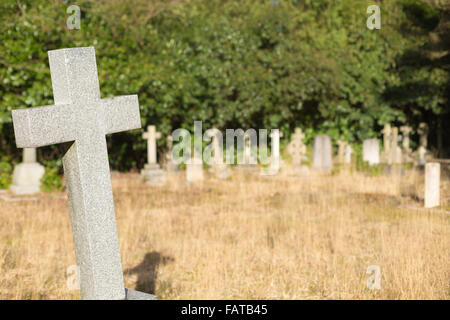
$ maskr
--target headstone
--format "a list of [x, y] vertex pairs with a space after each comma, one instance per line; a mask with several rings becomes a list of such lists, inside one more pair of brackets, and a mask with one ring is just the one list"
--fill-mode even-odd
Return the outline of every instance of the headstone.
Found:
[[420, 123], [419, 126], [418, 132], [420, 137], [419, 144], [418, 152], [419, 160], [419, 165], [425, 165], [426, 163], [426, 157], [428, 152], [427, 149], [428, 129], [428, 125], [425, 123]]
[[314, 140], [314, 151], [313, 168], [317, 170], [324, 171], [330, 171], [332, 168], [332, 151], [331, 142], [330, 138], [326, 135], [317, 135]]
[[147, 131], [143, 135], [143, 139], [147, 139], [147, 146], [148, 162], [141, 171], [141, 175], [143, 179], [147, 184], [156, 185], [162, 184], [165, 180], [164, 173], [157, 162], [157, 145], [156, 141], [161, 137], [161, 133], [156, 131], [156, 127], [154, 125], [150, 125], [147, 127]]
[[296, 167], [300, 167], [302, 165], [302, 161], [306, 160], [307, 159], [306, 154], [306, 150], [307, 152], [306, 145], [302, 142], [305, 137], [304, 133], [303, 133], [301, 128], [296, 128], [294, 133], [291, 138], [291, 140], [287, 147], [287, 152], [291, 155], [292, 159], [292, 165]]
[[367, 139], [363, 141], [363, 161], [366, 161], [371, 165], [379, 164], [380, 161], [379, 156], [379, 141], [376, 139]]
[[410, 147], [410, 136], [412, 129], [411, 127], [407, 126], [403, 126], [399, 128], [402, 133], [402, 150], [404, 157], [404, 162], [408, 163], [413, 161], [412, 155], [412, 151]]
[[383, 136], [383, 152], [382, 154], [383, 162], [388, 163], [391, 155], [390, 149], [391, 145], [391, 128], [390, 124], [385, 124], [383, 131], [382, 130]]
[[19, 195], [23, 195], [36, 193], [40, 192], [41, 181], [40, 181], [44, 174], [45, 170], [43, 166], [36, 162], [36, 148], [23, 148], [23, 162], [19, 164], [14, 168], [13, 175], [12, 184], [10, 187], [10, 191], [15, 194]]
[[402, 150], [398, 145], [398, 144], [400, 140], [401, 142], [402, 138], [398, 133], [398, 128], [394, 127], [391, 132], [390, 141], [389, 153], [388, 164], [401, 164], [402, 162]]
[[425, 208], [430, 208], [435, 207], [440, 205], [440, 163], [427, 163], [425, 166]]
[[122, 96], [113, 98], [101, 99], [100, 94], [94, 47], [86, 47], [48, 51], [55, 105], [33, 108], [14, 110], [12, 114], [17, 147], [23, 148], [38, 147], [67, 142], [67, 150], [63, 157], [64, 174], [66, 179], [76, 259], [80, 272], [80, 290], [83, 299], [126, 299], [117, 231], [106, 141], [105, 135], [128, 130], [140, 128], [140, 115], [137, 95]]

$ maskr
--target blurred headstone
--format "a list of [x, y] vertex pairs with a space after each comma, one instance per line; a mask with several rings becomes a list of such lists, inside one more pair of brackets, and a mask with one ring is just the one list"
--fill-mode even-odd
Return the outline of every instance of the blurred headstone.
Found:
[[43, 166], [36, 162], [36, 148], [23, 148], [23, 162], [17, 165], [14, 169], [13, 173], [12, 184], [10, 187], [11, 192], [17, 195], [23, 195], [36, 193], [40, 192], [41, 181], [40, 181], [44, 174], [45, 170]]
[[326, 172], [332, 170], [332, 152], [331, 141], [328, 135], [319, 135], [315, 137], [314, 142], [313, 168], [317, 170]]
[[154, 125], [150, 125], [147, 127], [147, 131], [143, 135], [143, 139], [147, 139], [147, 148], [148, 162], [141, 171], [141, 175], [144, 181], [148, 184], [155, 185], [159, 185], [164, 183], [165, 179], [164, 173], [157, 162], [157, 139], [161, 138], [161, 133], [156, 131], [156, 127]]
[[425, 166], [425, 200], [424, 202], [425, 208], [432, 208], [440, 205], [440, 163], [427, 163]]

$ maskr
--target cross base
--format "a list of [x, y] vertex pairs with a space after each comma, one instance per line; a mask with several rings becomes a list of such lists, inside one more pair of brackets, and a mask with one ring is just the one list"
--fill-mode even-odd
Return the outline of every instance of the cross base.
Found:
[[45, 170], [43, 166], [38, 163], [21, 163], [14, 168], [13, 177], [13, 183], [10, 187], [10, 191], [14, 194], [18, 195], [22, 195], [38, 193], [40, 192], [40, 180], [44, 174]]
[[144, 182], [151, 185], [160, 185], [164, 184], [165, 180], [164, 172], [163, 171], [158, 164], [146, 164], [144, 168], [144, 169], [141, 170], [141, 175]]
[[125, 300], [157, 300], [156, 296], [151, 294], [146, 293], [130, 289], [125, 288]]

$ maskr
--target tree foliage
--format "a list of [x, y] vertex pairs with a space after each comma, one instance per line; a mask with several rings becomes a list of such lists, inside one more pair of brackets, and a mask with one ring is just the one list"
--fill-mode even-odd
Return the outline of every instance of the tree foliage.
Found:
[[[317, 133], [327, 133], [335, 140], [340, 138], [355, 142], [378, 136], [382, 125], [388, 122], [399, 124], [419, 121], [424, 114], [431, 122], [448, 111], [448, 69], [434, 67], [412, 68], [407, 59], [420, 63], [413, 54], [424, 46], [443, 21], [439, 10], [417, 0], [382, 1], [382, 30], [366, 29], [366, 7], [374, 2], [359, 0], [299, 0], [295, 1], [233, 0], [150, 1], [146, 0], [78, 1], [82, 13], [80, 30], [68, 30], [66, 25], [68, 1], [20, 0], [4, 0], [0, 5], [0, 151], [16, 159], [21, 155], [15, 146], [11, 122], [11, 109], [40, 106], [53, 103], [47, 51], [66, 47], [95, 46], [102, 97], [138, 93], [143, 125], [154, 124], [166, 135], [176, 128], [192, 129], [194, 120], [204, 120], [204, 127], [233, 128], [280, 128], [287, 138], [296, 126], [301, 126], [307, 133], [307, 143]], [[141, 132], [135, 131], [108, 136], [109, 153], [112, 167], [122, 170], [143, 166], [146, 144], [140, 137]], [[40, 158], [48, 165], [60, 165], [55, 156], [60, 150], [56, 146], [40, 149]], [[434, 66], [442, 60], [448, 59], [448, 55], [428, 62]], [[164, 147], [165, 139], [159, 139], [159, 146]]]

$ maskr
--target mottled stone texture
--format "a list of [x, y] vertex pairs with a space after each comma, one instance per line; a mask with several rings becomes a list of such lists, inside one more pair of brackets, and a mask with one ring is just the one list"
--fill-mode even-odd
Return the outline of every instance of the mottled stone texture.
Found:
[[425, 166], [425, 208], [430, 208], [435, 207], [440, 205], [440, 163], [427, 163]]
[[314, 147], [313, 168], [322, 171], [330, 171], [332, 168], [332, 151], [331, 142], [330, 138], [326, 135], [317, 135], [314, 140]]
[[379, 141], [376, 139], [368, 139], [363, 141], [363, 161], [367, 161], [370, 165], [379, 164], [380, 160]]
[[48, 51], [55, 105], [13, 111], [13, 120], [17, 147], [40, 147], [48, 145], [68, 142], [68, 148], [63, 158], [64, 173], [67, 183], [70, 213], [77, 264], [80, 268], [80, 282], [82, 299], [125, 299], [125, 294], [115, 215], [105, 134], [141, 128], [138, 99], [136, 95], [123, 96], [109, 99], [100, 99], [100, 95], [94, 47], [85, 47]]

